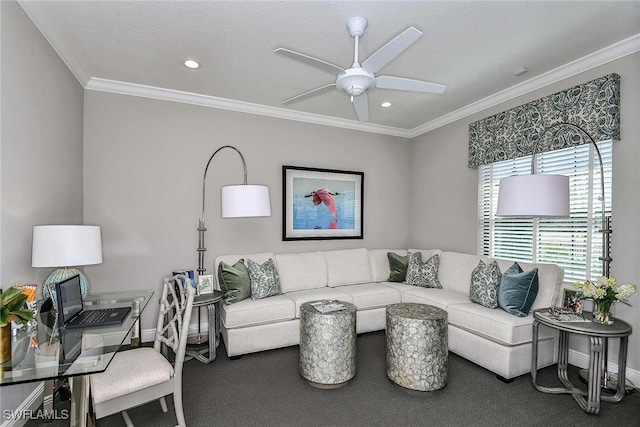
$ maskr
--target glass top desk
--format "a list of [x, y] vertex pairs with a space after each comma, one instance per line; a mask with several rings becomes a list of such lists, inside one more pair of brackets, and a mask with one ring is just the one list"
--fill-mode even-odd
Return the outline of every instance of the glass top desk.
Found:
[[[6, 386], [30, 382], [47, 381], [53, 384], [53, 380], [68, 378], [71, 385], [71, 401], [70, 426], [85, 426], [89, 412], [90, 383], [88, 375], [105, 371], [114, 356], [131, 333], [131, 346], [139, 346], [140, 328], [140, 316], [150, 301], [154, 292], [150, 290], [142, 290], [88, 295], [84, 300], [85, 309], [119, 307], [131, 307], [130, 315], [121, 325], [65, 330], [57, 327], [53, 310], [37, 312], [35, 324], [22, 326], [12, 337], [12, 359], [1, 365], [0, 386]], [[52, 389], [50, 397], [45, 389], [45, 404], [52, 404]], [[39, 309], [43, 308], [43, 304], [38, 304]]]

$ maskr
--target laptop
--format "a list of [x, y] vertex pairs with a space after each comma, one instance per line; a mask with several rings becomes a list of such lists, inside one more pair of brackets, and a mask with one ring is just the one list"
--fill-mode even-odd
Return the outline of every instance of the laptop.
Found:
[[79, 275], [76, 275], [56, 284], [56, 290], [58, 306], [59, 323], [67, 328], [86, 328], [93, 327], [121, 325], [128, 316], [132, 307], [105, 308], [85, 310], [83, 304]]

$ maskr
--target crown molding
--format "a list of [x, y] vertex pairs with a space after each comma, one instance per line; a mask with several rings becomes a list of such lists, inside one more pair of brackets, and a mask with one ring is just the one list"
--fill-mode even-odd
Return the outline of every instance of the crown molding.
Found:
[[621, 41], [499, 92], [410, 130], [361, 122], [268, 106], [194, 93], [98, 78], [89, 78], [85, 86], [86, 89], [195, 105], [302, 122], [411, 139], [438, 128], [549, 85], [620, 58], [640, 51], [640, 33]]
[[410, 130], [366, 123], [309, 113], [284, 109], [206, 95], [169, 89], [91, 77], [84, 89], [169, 101], [232, 111], [322, 125], [405, 138], [410, 138]]
[[640, 51], [640, 32], [628, 38], [573, 61], [487, 97], [415, 128], [409, 132], [411, 139], [418, 136], [504, 102], [588, 70], [626, 56]]

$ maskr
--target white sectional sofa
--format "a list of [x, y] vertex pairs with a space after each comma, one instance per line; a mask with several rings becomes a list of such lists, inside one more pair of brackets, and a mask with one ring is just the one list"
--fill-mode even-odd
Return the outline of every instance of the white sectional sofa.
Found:
[[[518, 317], [499, 308], [490, 309], [470, 301], [469, 291], [472, 272], [480, 260], [489, 263], [490, 258], [454, 252], [410, 249], [411, 252], [422, 252], [422, 261], [437, 253], [440, 257], [438, 277], [443, 289], [426, 288], [388, 281], [390, 270], [387, 252], [394, 252], [406, 256], [407, 250], [378, 250], [354, 249], [292, 254], [280, 254], [268, 253], [220, 256], [215, 261], [216, 272], [221, 261], [232, 265], [242, 258], [262, 263], [271, 258], [276, 262], [282, 294], [257, 300], [247, 299], [231, 304], [220, 304], [221, 330], [229, 357], [254, 352], [299, 344], [300, 305], [305, 302], [321, 299], [336, 299], [353, 303], [357, 308], [357, 332], [362, 333], [385, 329], [385, 309], [387, 305], [402, 302], [424, 303], [444, 309], [448, 314], [448, 344], [451, 351], [495, 373], [506, 380], [530, 372], [533, 315]], [[555, 265], [519, 263], [524, 271], [538, 267], [539, 289], [532, 310], [543, 307], [557, 306], [564, 273], [563, 269]], [[539, 368], [556, 362], [557, 334], [541, 326], [538, 358]], [[514, 261], [497, 260], [503, 273]]]

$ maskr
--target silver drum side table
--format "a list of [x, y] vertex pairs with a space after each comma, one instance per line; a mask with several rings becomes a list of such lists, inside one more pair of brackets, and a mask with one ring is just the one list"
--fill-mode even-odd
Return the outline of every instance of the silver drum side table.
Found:
[[[571, 394], [581, 408], [588, 414], [598, 414], [600, 410], [600, 401], [619, 402], [625, 397], [625, 389], [626, 359], [629, 336], [632, 332], [632, 327], [628, 323], [616, 318], [612, 325], [604, 325], [590, 321], [584, 322], [567, 322], [551, 318], [548, 314], [550, 309], [544, 308], [533, 311], [532, 364], [531, 369], [532, 383], [537, 390], [545, 393], [558, 394]], [[558, 356], [557, 374], [564, 387], [549, 387], [538, 385], [537, 380], [537, 365], [538, 329], [541, 324], [559, 331]], [[590, 352], [588, 390], [578, 389], [570, 381], [567, 373], [569, 346], [569, 337], [571, 333], [588, 336], [590, 343]], [[616, 394], [612, 396], [602, 396], [601, 391], [603, 371], [604, 343], [608, 338], [619, 338], [618, 385]], [[592, 313], [584, 312], [585, 319], [590, 320]]]
[[386, 314], [386, 370], [388, 378], [402, 387], [420, 391], [432, 391], [442, 388], [446, 385], [448, 370], [448, 352], [447, 313], [443, 310], [426, 304], [406, 303], [387, 305]]
[[321, 388], [336, 388], [345, 385], [355, 376], [356, 370], [356, 307], [348, 302], [339, 301], [346, 307], [342, 310], [322, 313], [308, 303], [302, 304], [300, 308], [300, 344], [299, 369], [301, 376], [308, 380], [311, 385]]

